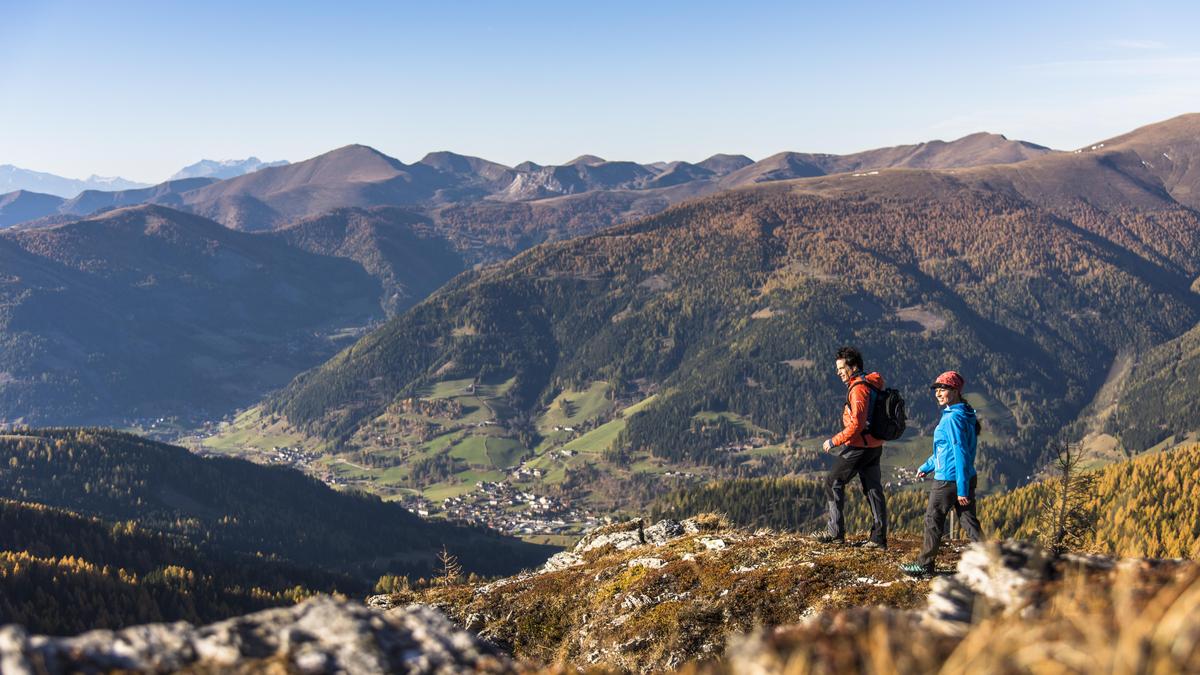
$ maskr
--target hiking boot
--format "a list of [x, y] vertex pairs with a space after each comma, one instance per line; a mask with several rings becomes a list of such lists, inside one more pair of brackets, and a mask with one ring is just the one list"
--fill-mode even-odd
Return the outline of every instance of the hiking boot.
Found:
[[811, 539], [819, 543], [844, 543], [844, 537], [836, 537], [828, 532], [827, 530], [821, 530], [810, 535]]
[[874, 541], [868, 541], [862, 544], [861, 548], [869, 550], [887, 550], [886, 542], [882, 544]]
[[934, 575], [935, 569], [933, 565], [924, 565], [914, 562], [904, 563], [899, 566], [902, 572], [911, 576], [918, 577]]

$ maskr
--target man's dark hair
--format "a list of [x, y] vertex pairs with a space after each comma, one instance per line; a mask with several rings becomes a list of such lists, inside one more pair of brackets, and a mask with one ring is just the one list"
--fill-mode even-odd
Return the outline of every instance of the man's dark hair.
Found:
[[847, 346], [843, 346], [837, 351], [836, 359], [845, 361], [847, 365], [861, 371], [864, 367], [863, 358], [860, 352], [855, 348]]

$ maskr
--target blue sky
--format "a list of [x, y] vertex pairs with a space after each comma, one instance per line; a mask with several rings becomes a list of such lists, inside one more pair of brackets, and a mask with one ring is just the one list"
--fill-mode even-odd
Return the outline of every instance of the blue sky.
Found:
[[636, 161], [699, 160], [717, 152], [744, 153], [756, 159], [784, 150], [843, 153], [989, 130], [1067, 150], [1185, 112], [1200, 111], [1200, 2], [839, 3], [763, 2], [334, 2], [76, 2], [0, 0], [0, 162], [77, 178], [96, 173], [154, 182], [201, 158], [257, 157], [297, 161], [349, 143], [365, 143], [409, 163], [434, 150], [450, 150], [503, 162], [561, 163], [583, 153]]

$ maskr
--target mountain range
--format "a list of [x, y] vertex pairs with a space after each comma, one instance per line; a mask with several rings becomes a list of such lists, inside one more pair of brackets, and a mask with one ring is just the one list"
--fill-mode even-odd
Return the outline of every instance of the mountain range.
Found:
[[52, 227], [4, 232], [0, 237], [0, 331], [5, 349], [0, 350], [0, 418], [38, 423], [91, 423], [170, 415], [205, 417], [287, 381], [297, 368], [313, 365], [337, 347], [331, 337], [347, 326], [362, 326], [379, 314], [380, 283], [351, 261], [306, 252], [279, 240], [233, 231], [205, 219], [158, 206], [145, 205], [109, 211], [97, 217]]
[[[41, 207], [32, 218], [22, 218], [18, 211], [5, 211], [3, 201], [13, 193], [27, 192], [36, 194], [42, 200], [50, 196], [76, 202], [60, 212], [78, 215], [88, 215], [100, 209], [117, 205], [100, 202], [93, 206], [86, 200], [80, 201], [76, 199], [86, 192], [117, 192], [134, 191], [153, 186], [117, 177], [103, 177], [94, 175], [82, 180], [66, 178], [49, 173], [33, 171], [10, 165], [0, 165], [0, 228], [53, 214], [60, 204], [55, 204], [50, 208]], [[132, 196], [126, 196], [120, 205], [149, 201], [165, 192], [163, 185], [191, 178], [227, 179], [264, 168], [286, 165], [286, 161], [263, 162], [255, 156], [242, 160], [201, 160], [178, 171], [155, 191], [145, 193], [134, 201]], [[192, 183], [187, 189], [198, 187], [198, 183]]]
[[[1073, 153], [1048, 153], [1019, 163], [945, 169], [896, 168], [758, 183], [673, 207], [657, 215], [594, 234], [539, 246], [500, 265], [468, 272], [268, 400], [263, 410], [346, 451], [399, 458], [402, 467], [440, 455], [467, 459], [462, 469], [504, 471], [535, 466], [588, 493], [605, 473], [651, 474], [672, 466], [713, 466], [735, 471], [764, 463], [763, 452], [741, 454], [728, 450], [756, 436], [770, 443], [829, 435], [840, 394], [823, 367], [839, 344], [858, 344], [874, 367], [905, 392], [921, 392], [931, 375], [951, 367], [967, 372], [978, 404], [989, 410], [988, 469], [998, 483], [1016, 483], [1038, 463], [1044, 441], [1074, 422], [1095, 395], [1118, 354], [1146, 352], [1191, 330], [1200, 318], [1200, 298], [1193, 292], [1200, 266], [1200, 216], [1194, 208], [1200, 115], [1163, 122]], [[397, 406], [406, 399], [439, 397], [459, 382], [491, 386], [500, 396], [452, 394], [466, 412], [485, 406], [497, 430], [474, 431], [450, 417], [413, 416]], [[594, 386], [606, 389], [607, 402], [594, 407], [579, 439], [541, 424], [562, 400], [582, 400]], [[518, 443], [502, 457], [470, 459], [471, 437]], [[930, 401], [912, 405], [914, 427], [928, 431], [936, 415]]]
[[[100, 199], [45, 207], [35, 218], [64, 214], [87, 215], [101, 209], [141, 202], [157, 203], [203, 215], [232, 228], [253, 231], [271, 229], [338, 208], [413, 205], [432, 217], [440, 207], [485, 204], [493, 210], [502, 210], [505, 202], [540, 202], [566, 197], [567, 203], [546, 205], [553, 210], [570, 214], [595, 212], [597, 198], [621, 220], [653, 213], [681, 200], [747, 184], [849, 171], [904, 166], [944, 168], [1024, 159], [1052, 152], [1047, 148], [993, 134], [974, 134], [952, 142], [939, 141], [840, 155], [784, 152], [755, 163], [742, 155], [716, 155], [699, 163], [671, 162], [645, 165], [584, 155], [561, 166], [543, 166], [528, 161], [511, 168], [488, 160], [445, 152], [433, 152], [409, 166], [368, 146], [350, 145], [292, 165], [251, 164], [255, 157], [236, 165], [240, 169], [258, 168], [252, 172], [209, 184], [176, 185], [174, 180], [157, 187], [156, 192], [114, 198], [109, 204]], [[203, 162], [173, 177], [224, 177]], [[31, 220], [28, 206], [18, 216], [0, 208], [0, 226]], [[612, 218], [588, 223], [592, 228], [612, 224]], [[588, 195], [586, 206], [568, 198]]]
[[[193, 237], [209, 241], [209, 250], [220, 252], [232, 234], [189, 211], [210, 215], [230, 225], [257, 231], [263, 222], [277, 225], [257, 247], [274, 250], [253, 267], [275, 281], [248, 294], [269, 303], [270, 290], [296, 285], [270, 256], [289, 256], [284, 247], [355, 262], [359, 270], [326, 262], [306, 270], [329, 288], [362, 289], [364, 284], [378, 284], [378, 290], [355, 291], [355, 299], [324, 305], [319, 293], [298, 314], [326, 335], [402, 312], [472, 265], [501, 261], [544, 241], [574, 237], [662, 208], [691, 194], [721, 189], [718, 180], [743, 172], [739, 181], [756, 182], [783, 175], [741, 156], [718, 155], [697, 164], [675, 163], [647, 166], [583, 156], [559, 168], [526, 163], [514, 169], [453, 153], [432, 153], [410, 167], [365, 146], [349, 146], [297, 164], [269, 167], [233, 179], [184, 178], [145, 188], [113, 191], [87, 190], [70, 199], [21, 191], [0, 197], [0, 225], [19, 225], [1, 237], [22, 263], [10, 265], [2, 336], [15, 347], [3, 358], [0, 419], [45, 423], [105, 422], [175, 414], [182, 410], [207, 414], [282, 384], [331, 345], [320, 340], [295, 341], [297, 322], [256, 321], [252, 330], [236, 316], [220, 316], [223, 302], [244, 292], [243, 278], [185, 271]], [[988, 135], [975, 135], [954, 143], [929, 143], [849, 156], [804, 155], [830, 169], [880, 161], [969, 162], [1031, 146]], [[177, 381], [171, 394], [141, 381], [149, 373], [121, 354], [132, 345], [146, 345], [146, 355], [161, 355], [164, 371]], [[122, 229], [115, 239], [148, 257], [107, 260], [117, 250], [76, 234], [138, 219], [161, 225]], [[44, 316], [51, 323], [65, 299], [83, 293], [89, 301], [70, 300], [80, 313], [53, 329], [28, 317]], [[90, 276], [109, 267], [147, 275], [113, 287], [109, 278], [93, 289]], [[106, 327], [91, 334], [79, 317], [97, 314], [138, 317], [138, 321], [100, 322]], [[195, 314], [201, 336], [217, 326], [222, 339], [199, 339], [181, 324], [183, 308]], [[188, 293], [151, 273], [165, 255]], [[63, 265], [72, 271], [22, 275], [22, 265]], [[511, 202], [537, 182], [533, 195], [560, 195]], [[262, 364], [245, 378], [240, 363]], [[146, 310], [149, 295], [159, 298], [156, 312]], [[280, 343], [291, 345], [284, 357], [277, 351]], [[72, 279], [66, 285], [37, 279]], [[85, 364], [107, 364], [104, 372]], [[140, 210], [119, 211], [142, 203]]]
[[[727, 358], [750, 345], [841, 323], [836, 297], [863, 320], [912, 329], [878, 343], [876, 351], [954, 349], [986, 364], [979, 384], [1012, 422], [1005, 443], [1025, 442], [1076, 415], [1102, 381], [1107, 362], [1118, 352], [1166, 343], [1194, 326], [1196, 172], [1191, 170], [1200, 116], [1190, 114], [1069, 153], [988, 134], [841, 156], [785, 153], [758, 162], [723, 154], [698, 163], [637, 164], [584, 156], [561, 166], [503, 165], [450, 153], [433, 153], [409, 166], [365, 146], [348, 146], [309, 160], [224, 180], [185, 179], [142, 190], [82, 195], [0, 237], [0, 249], [9, 257], [3, 335], [7, 343], [0, 410], [6, 420], [91, 421], [245, 404], [330, 352], [327, 340], [294, 341], [299, 334], [328, 334], [390, 316], [393, 322], [321, 369], [304, 375], [266, 405], [304, 430], [344, 443], [364, 433], [360, 425], [400, 398], [453, 378], [516, 378], [507, 395], [519, 416], [535, 416], [558, 396], [603, 380], [619, 398], [665, 386], [671, 393], [645, 411], [647, 420], [688, 408], [684, 421], [719, 413], [781, 437], [823, 430], [823, 378], [795, 372], [761, 372], [763, 356]], [[731, 396], [739, 377], [811, 392], [786, 404], [757, 391], [719, 400], [695, 401], [714, 376]], [[825, 341], [874, 339], [852, 326], [814, 341], [758, 349], [793, 364], [818, 363]], [[176, 388], [141, 387], [137, 402], [118, 395], [155, 353]], [[826, 288], [850, 268], [870, 262], [873, 283]], [[37, 209], [36, 194], [6, 195], [3, 208], [28, 214]], [[695, 430], [684, 429], [668, 440], [637, 442], [663, 456]], [[940, 245], [952, 247], [949, 271], [935, 272]], [[847, 217], [877, 223], [872, 230], [848, 229]], [[1045, 250], [1047, 240], [1071, 249], [1076, 259]], [[223, 267], [227, 249], [249, 258]], [[777, 306], [758, 285], [783, 292]], [[1030, 401], [1044, 402], [1050, 413], [1033, 415]], [[994, 268], [976, 259], [978, 249], [989, 251]], [[102, 215], [83, 219], [71, 214], [94, 208]], [[1042, 355], [1017, 368], [1025, 351]], [[1010, 477], [1030, 459], [1012, 460]], [[393, 362], [365, 362], [392, 353]]]
[[131, 181], [118, 177], [103, 177], [94, 175], [82, 180], [66, 178], [52, 174], [24, 169], [8, 164], [0, 165], [0, 192], [27, 191], [67, 198], [72, 197], [85, 190], [118, 190], [148, 187], [148, 185]]
[[256, 157], [252, 156], [242, 160], [231, 159], [223, 160], [211, 160], [205, 159], [183, 168], [171, 176], [168, 180], [172, 181], [190, 178], [203, 178], [226, 179], [253, 172], [263, 168], [282, 166], [289, 163], [285, 160], [265, 162]]

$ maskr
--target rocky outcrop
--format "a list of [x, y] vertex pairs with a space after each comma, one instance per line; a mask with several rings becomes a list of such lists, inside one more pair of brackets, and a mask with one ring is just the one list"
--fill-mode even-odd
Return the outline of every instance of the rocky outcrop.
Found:
[[514, 672], [512, 662], [499, 651], [451, 624], [443, 614], [429, 607], [413, 606], [380, 613], [354, 602], [319, 595], [293, 607], [272, 609], [200, 627], [184, 623], [144, 625], [115, 631], [99, 630], [68, 638], [29, 635], [17, 625], [0, 628], [0, 673], [7, 675], [33, 675], [122, 671], [141, 673], [208, 672], [346, 673], [351, 674], [399, 673], [445, 674]]
[[[905, 577], [897, 566], [920, 542], [897, 537], [889, 551], [866, 551], [853, 546], [820, 545], [798, 534], [732, 529], [717, 516], [703, 516], [682, 521], [666, 520], [651, 524], [638, 520], [601, 527], [586, 534], [571, 550], [558, 554], [536, 571], [479, 585], [441, 586], [369, 599], [369, 604], [382, 608], [416, 601], [437, 606], [456, 622], [526, 662], [564, 662], [580, 668], [597, 667], [631, 671], [670, 670], [693, 660], [720, 657], [730, 635], [748, 632], [756, 626], [793, 623], [826, 610], [868, 604], [907, 609], [923, 605], [930, 582]], [[947, 547], [944, 563], [953, 564], [956, 547]]]
[[[668, 520], [650, 524], [637, 520], [597, 528], [535, 571], [481, 585], [422, 589], [398, 601], [432, 603], [461, 625], [526, 661], [633, 671], [674, 669], [692, 661], [706, 662], [701, 671], [748, 673], [789, 672], [794, 658], [813, 665], [813, 672], [841, 673], [874, 669], [884, 661], [895, 664], [895, 673], [939, 670], [960, 644], [973, 640], [974, 632], [1002, 621], [1009, 631], [1024, 630], [1022, 621], [1059, 631], [1051, 614], [1061, 610], [1063, 588], [1110, 588], [1123, 569], [1134, 569], [1146, 594], [1162, 588], [1194, 564], [1177, 561], [1120, 561], [1100, 556], [1069, 555], [1056, 558], [1035, 545], [1019, 542], [947, 543], [937, 565], [955, 573], [917, 580], [901, 574], [897, 564], [915, 556], [921, 541], [905, 535], [894, 535], [887, 551], [864, 550], [854, 545], [822, 545], [796, 534], [732, 529], [713, 516], [679, 522]], [[398, 599], [380, 596], [372, 601], [382, 607]]]
[[[139, 626], [118, 631], [95, 631], [71, 638], [31, 636], [15, 625], [0, 629], [0, 674], [81, 672], [478, 673], [532, 672], [549, 663], [630, 671], [670, 670], [698, 660], [697, 673], [853, 672], [905, 672], [960, 671], [963, 649], [984, 649], [991, 665], [978, 672], [1030, 672], [1038, 664], [1020, 659], [1060, 654], [1107, 663], [1126, 629], [1153, 648], [1139, 653], [1149, 667], [1131, 672], [1186, 672], [1200, 661], [1200, 631], [1191, 628], [1200, 605], [1200, 569], [1194, 562], [1133, 560], [1077, 555], [1054, 557], [1030, 543], [1000, 542], [945, 547], [939, 566], [955, 566], [955, 573], [930, 580], [905, 577], [896, 567], [921, 545], [914, 537], [894, 536], [887, 551], [864, 550], [853, 545], [821, 545], [796, 534], [730, 529], [714, 517], [683, 521], [629, 522], [599, 528], [537, 570], [483, 584], [442, 585], [369, 598], [369, 607], [321, 595], [291, 608], [273, 609], [197, 628], [184, 623]], [[1092, 656], [1077, 645], [1104, 636]]]

